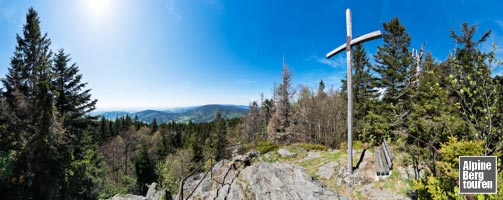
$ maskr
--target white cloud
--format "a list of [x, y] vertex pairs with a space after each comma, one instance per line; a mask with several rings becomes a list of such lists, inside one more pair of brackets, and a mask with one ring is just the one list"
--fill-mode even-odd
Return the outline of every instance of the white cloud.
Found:
[[237, 85], [246, 85], [251, 84], [257, 82], [256, 80], [244, 79], [240, 79], [236, 81]]
[[344, 56], [336, 56], [338, 57], [333, 57], [330, 59], [316, 57], [317, 61], [323, 64], [328, 65], [334, 68], [342, 68], [346, 67], [347, 63], [346, 62], [346, 57]]

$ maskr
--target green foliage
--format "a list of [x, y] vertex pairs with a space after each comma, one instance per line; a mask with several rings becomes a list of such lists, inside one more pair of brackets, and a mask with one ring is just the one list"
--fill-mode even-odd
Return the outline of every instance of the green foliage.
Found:
[[213, 135], [212, 135], [214, 139], [212, 143], [212, 148], [214, 148], [214, 156], [215, 160], [219, 161], [220, 160], [228, 157], [229, 153], [227, 149], [228, 142], [227, 137], [227, 129], [226, 124], [221, 115], [218, 111], [215, 116], [214, 124]]
[[14, 162], [15, 157], [15, 153], [14, 151], [6, 152], [0, 151], [0, 180], [1, 180], [12, 175], [12, 173], [14, 168], [15, 160]]
[[264, 141], [257, 143], [256, 147], [257, 151], [258, 151], [262, 154], [264, 154], [268, 152], [272, 151], [278, 148], [278, 146], [271, 141]]
[[135, 160], [136, 183], [140, 194], [145, 195], [147, 191], [148, 187], [147, 185], [151, 184], [151, 183], [156, 181], [157, 177], [156, 173], [155, 172], [155, 164], [151, 157], [149, 153], [146, 145], [142, 145], [141, 149], [137, 154]]
[[326, 151], [328, 148], [325, 146], [320, 144], [304, 143], [300, 143], [299, 146], [306, 150], [324, 151]]
[[378, 47], [377, 53], [375, 57], [376, 64], [374, 69], [377, 74], [378, 78], [376, 82], [376, 86], [385, 90], [381, 101], [378, 102], [376, 107], [372, 111], [379, 116], [370, 116], [369, 122], [365, 131], [375, 131], [378, 142], [382, 137], [391, 132], [403, 129], [406, 121], [405, 119], [410, 101], [408, 91], [410, 86], [409, 79], [412, 75], [411, 65], [412, 61], [410, 55], [409, 48], [411, 40], [409, 35], [406, 31], [406, 29], [400, 22], [398, 18], [394, 18], [388, 22], [383, 23], [384, 32], [383, 34], [384, 44]]
[[218, 161], [216, 161], [212, 158], [209, 159], [205, 161], [207, 162], [205, 162], [203, 167], [203, 171], [207, 171], [211, 169], [210, 168]]
[[171, 154], [167, 156], [165, 160], [159, 163], [156, 167], [157, 174], [159, 175], [159, 182], [161, 186], [167, 188], [171, 191], [177, 191], [178, 185], [181, 180], [189, 173], [191, 168], [194, 165], [190, 161], [190, 157], [191, 153], [189, 150], [181, 149], [183, 150], [178, 150], [175, 154]]
[[414, 181], [414, 189], [418, 190], [419, 199], [461, 199], [462, 196], [458, 194], [459, 189], [456, 183], [459, 176], [458, 172], [459, 156], [479, 156], [483, 155], [484, 149], [484, 141], [479, 140], [465, 141], [467, 140], [460, 141], [454, 137], [450, 137], [447, 143], [442, 143], [440, 151], [441, 153], [440, 160], [436, 161], [437, 174], [435, 175], [431, 174], [421, 179]]

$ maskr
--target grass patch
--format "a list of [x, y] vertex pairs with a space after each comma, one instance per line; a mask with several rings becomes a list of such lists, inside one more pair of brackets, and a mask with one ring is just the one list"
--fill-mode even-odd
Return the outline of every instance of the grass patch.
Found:
[[240, 154], [244, 154], [253, 149], [255, 149], [261, 153], [262, 154], [272, 151], [278, 148], [278, 146], [271, 141], [261, 141], [256, 144], [247, 143], [243, 145], [238, 149], [238, 153]]
[[319, 144], [304, 143], [300, 143], [299, 146], [304, 149], [307, 150], [325, 151], [328, 149], [326, 146]]
[[324, 162], [323, 158], [314, 158], [316, 159], [312, 159], [304, 161], [303, 161], [299, 163], [298, 164], [306, 169], [307, 173], [314, 177], [314, 175], [315, 177], [319, 167], [326, 163], [327, 162]]
[[256, 147], [257, 151], [258, 151], [262, 154], [264, 154], [271, 151], [275, 150], [279, 147], [277, 145], [270, 141], [262, 141], [264, 142], [259, 142]]

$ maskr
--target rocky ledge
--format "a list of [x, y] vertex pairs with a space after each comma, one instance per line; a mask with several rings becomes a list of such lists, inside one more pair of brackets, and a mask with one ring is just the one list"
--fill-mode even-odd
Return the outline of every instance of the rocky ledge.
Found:
[[307, 200], [312, 199], [340, 199], [338, 193], [330, 189], [305, 172], [303, 168], [297, 165], [285, 163], [256, 163], [251, 166], [246, 167], [242, 166], [236, 166], [236, 163], [224, 160], [216, 164], [212, 171], [212, 174], [205, 177], [201, 174], [190, 179], [187, 183], [186, 191], [190, 191], [195, 188], [199, 181], [204, 177], [200, 185], [196, 189], [190, 199], [303, 199]]

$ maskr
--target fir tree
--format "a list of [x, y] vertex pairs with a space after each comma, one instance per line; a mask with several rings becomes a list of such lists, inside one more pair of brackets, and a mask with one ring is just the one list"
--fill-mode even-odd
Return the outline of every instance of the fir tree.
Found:
[[377, 86], [386, 89], [383, 101], [392, 103], [396, 105], [400, 100], [404, 98], [405, 87], [407, 86], [407, 80], [410, 76], [410, 66], [412, 62], [409, 53], [410, 37], [405, 28], [400, 22], [398, 18], [395, 18], [386, 23], [383, 23], [384, 31], [383, 36], [384, 42], [384, 46], [378, 46], [378, 51], [375, 57], [376, 63], [375, 71], [380, 75]]
[[156, 181], [157, 177], [156, 173], [155, 172], [155, 164], [149, 153], [146, 145], [142, 145], [140, 150], [137, 154], [135, 158], [135, 164], [136, 182], [138, 189], [138, 190], [141, 195], [145, 195], [147, 191], [148, 187], [147, 185], [152, 183]]
[[227, 157], [227, 150], [226, 150], [228, 142], [227, 139], [227, 129], [225, 121], [222, 117], [221, 113], [217, 112], [215, 116], [215, 118], [213, 122], [214, 127], [213, 134], [213, 147], [215, 152], [214, 156], [216, 161], [218, 161]]
[[82, 76], [79, 72], [78, 66], [75, 63], [68, 65], [71, 60], [70, 55], [66, 54], [61, 48], [55, 56], [53, 70], [55, 74], [55, 79], [53, 80], [53, 84], [56, 96], [56, 107], [59, 114], [65, 116], [66, 126], [67, 127], [78, 119], [82, 117], [95, 109], [95, 107], [97, 100], [91, 98], [90, 89], [85, 89], [86, 83], [81, 83]]
[[154, 133], [158, 131], [158, 126], [156, 118], [154, 118], [151, 125], [151, 133]]
[[412, 61], [409, 51], [409, 47], [411, 39], [405, 28], [400, 22], [398, 18], [395, 18], [388, 22], [383, 23], [384, 31], [383, 36], [384, 42], [383, 46], [377, 46], [378, 50], [375, 56], [376, 65], [374, 69], [379, 77], [376, 82], [376, 86], [385, 90], [382, 100], [379, 106], [380, 110], [375, 111], [377, 115], [383, 116], [385, 118], [378, 121], [384, 120], [388, 127], [384, 129], [384, 134], [390, 134], [391, 131], [396, 130], [403, 129], [405, 125], [405, 120], [407, 115], [410, 111], [409, 86], [409, 79], [411, 76], [411, 65]]
[[59, 121], [55, 118], [54, 107], [55, 101], [52, 90], [51, 58], [52, 54], [50, 47], [51, 43], [46, 34], [43, 35], [40, 29], [40, 22], [37, 12], [31, 7], [26, 16], [26, 23], [23, 27], [23, 36], [17, 35], [17, 44], [8, 74], [2, 82], [6, 90], [3, 94], [6, 102], [3, 109], [12, 120], [7, 125], [6, 132], [2, 133], [2, 138], [7, 137], [13, 145], [9, 145], [10, 150], [15, 151], [17, 156], [14, 170], [8, 183], [16, 187], [16, 198], [52, 199], [58, 196], [60, 186], [64, 180], [64, 169], [68, 162], [68, 151], [64, 144], [66, 139]]

